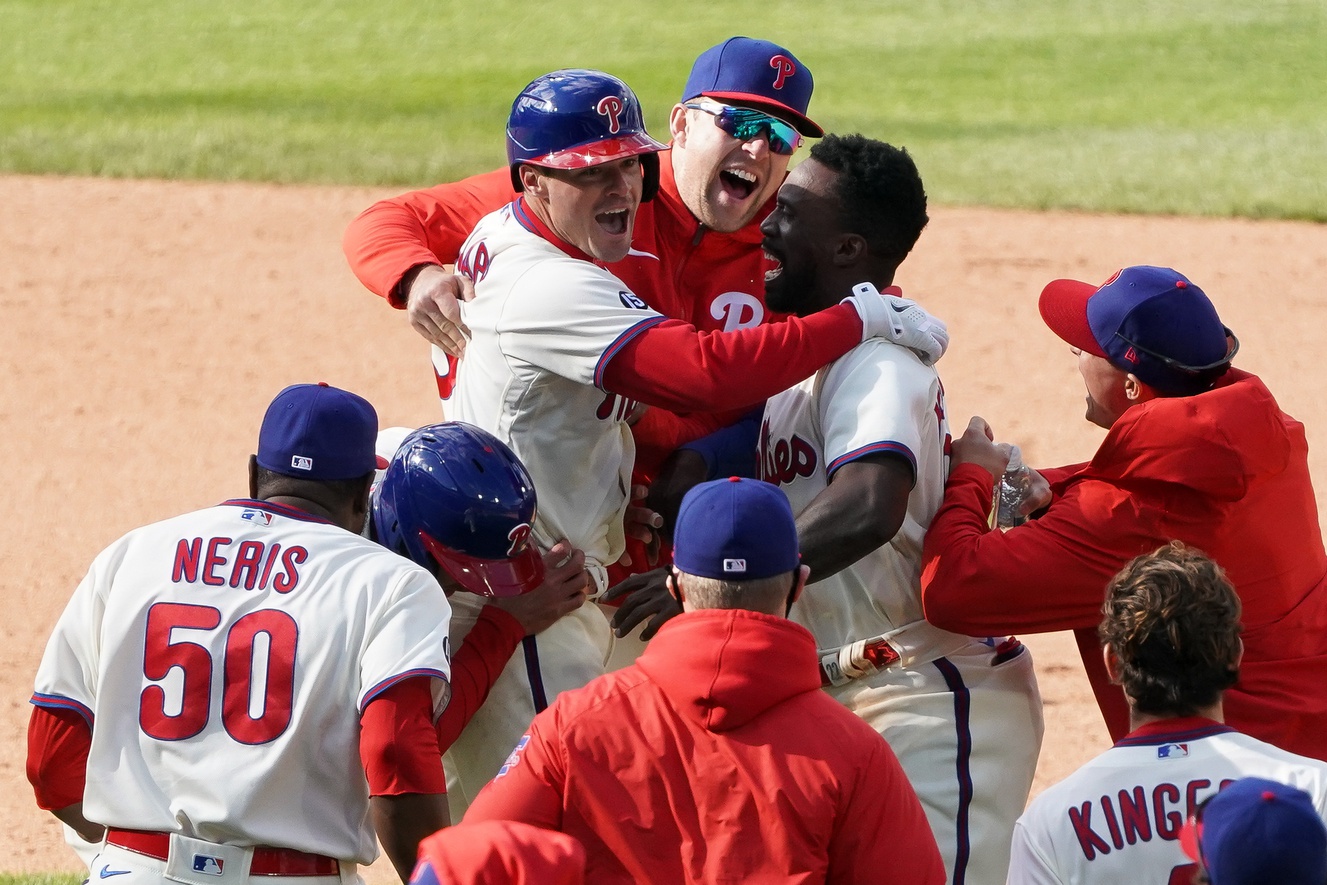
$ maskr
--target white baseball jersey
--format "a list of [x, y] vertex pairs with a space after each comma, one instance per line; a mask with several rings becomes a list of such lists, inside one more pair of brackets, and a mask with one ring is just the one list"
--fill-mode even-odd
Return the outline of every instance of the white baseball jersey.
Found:
[[407, 677], [433, 676], [434, 715], [440, 714], [449, 695], [448, 603], [436, 581], [421, 567], [359, 536], [302, 511], [269, 502], [236, 500], [134, 530], [98, 555], [54, 629], [37, 674], [34, 704], [78, 710], [93, 727], [83, 810], [88, 819], [114, 828], [174, 832], [220, 844], [285, 846], [358, 863], [370, 863], [378, 852], [368, 817], [368, 790], [359, 755], [359, 713], [380, 692]]
[[916, 476], [903, 523], [892, 540], [838, 573], [808, 585], [790, 615], [812, 631], [822, 652], [886, 634], [906, 658], [903, 663], [831, 688], [828, 693], [867, 722], [890, 743], [923, 805], [953, 884], [1001, 885], [1006, 873], [1011, 830], [1030, 790], [1043, 731], [1041, 704], [1030, 654], [1017, 643], [966, 637], [935, 628], [921, 619], [920, 566], [923, 534], [940, 505], [947, 475], [950, 438], [939, 375], [908, 349], [875, 338], [865, 342], [806, 381], [768, 400], [756, 452], [762, 479], [779, 484], [800, 516], [828, 486], [831, 473], [841, 465], [870, 453], [891, 452], [909, 460]]
[[1178, 842], [1180, 829], [1196, 806], [1233, 780], [1255, 776], [1296, 786], [1311, 794], [1318, 813], [1327, 819], [1327, 763], [1290, 753], [1207, 719], [1189, 718], [1157, 721], [1132, 732], [1104, 753], [1034, 799], [1018, 822], [1014, 833], [1009, 883], [1016, 885], [1067, 885], [1071, 883], [1100, 883], [1106, 885], [1188, 885], [1196, 869]]
[[880, 339], [870, 339], [802, 383], [768, 400], [756, 450], [762, 479], [779, 485], [789, 498], [794, 514], [801, 514], [828, 485], [831, 472], [843, 464], [870, 453], [894, 453], [908, 460], [916, 477], [903, 524], [892, 540], [846, 569], [810, 585], [792, 610], [791, 617], [811, 630], [821, 648], [841, 646], [853, 641], [877, 636], [922, 619], [920, 599], [920, 565], [923, 535], [942, 499], [948, 468], [949, 428], [945, 418], [943, 390], [935, 369], [924, 365], [912, 351]]
[[475, 281], [475, 298], [461, 305], [463, 319], [474, 334], [459, 365], [450, 398], [443, 397], [447, 417], [481, 426], [508, 444], [530, 472], [539, 495], [539, 515], [532, 529], [535, 540], [545, 550], [564, 537], [584, 552], [601, 591], [607, 576], [603, 568], [617, 560], [625, 549], [623, 524], [635, 451], [627, 421], [636, 403], [601, 389], [603, 368], [614, 353], [640, 331], [663, 320], [613, 274], [581, 257], [575, 257], [537, 233], [520, 200], [482, 219], [462, 247], [457, 268]]

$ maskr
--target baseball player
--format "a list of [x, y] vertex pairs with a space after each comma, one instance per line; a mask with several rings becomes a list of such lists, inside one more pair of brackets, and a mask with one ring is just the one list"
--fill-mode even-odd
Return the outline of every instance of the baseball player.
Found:
[[1072, 347], [1087, 392], [1087, 420], [1108, 430], [1090, 462], [1044, 471], [1040, 514], [1004, 533], [989, 530], [993, 480], [1004, 470], [1009, 454], [996, 448], [985, 420], [976, 417], [952, 446], [952, 468], [943, 504], [925, 538], [922, 598], [928, 620], [947, 629], [975, 633], [1075, 630], [1086, 671], [1113, 739], [1128, 732], [1126, 699], [1105, 675], [1094, 637], [1103, 585], [1132, 558], [1176, 538], [1208, 553], [1227, 571], [1242, 600], [1245, 631], [1241, 681], [1225, 697], [1226, 716], [1239, 730], [1297, 753], [1327, 760], [1327, 563], [1309, 466], [1305, 426], [1284, 412], [1261, 379], [1231, 365], [1239, 345], [1206, 294], [1191, 280], [1169, 267], [1126, 266], [1101, 285], [1071, 280], [1054, 280], [1041, 292], [1040, 311], [1050, 329]]
[[1110, 749], [1061, 782], [1038, 795], [1014, 828], [1010, 885], [1191, 883], [1195, 868], [1180, 845], [1181, 826], [1200, 804], [1234, 780], [1254, 775], [1298, 787], [1308, 792], [1319, 817], [1327, 816], [1327, 764], [1278, 749], [1223, 725], [1222, 695], [1239, 677], [1242, 652], [1240, 601], [1221, 568], [1203, 554], [1176, 542], [1130, 562], [1108, 586], [1100, 630], [1107, 670], [1129, 699], [1131, 731]]
[[[919, 584], [921, 539], [940, 502], [947, 470], [948, 430], [941, 379], [914, 352], [885, 341], [871, 339], [806, 380], [772, 398], [740, 447], [755, 454], [757, 474], [784, 489], [797, 515], [802, 554], [813, 580], [791, 613], [816, 636], [826, 691], [888, 739], [921, 799], [953, 883], [1003, 883], [1007, 868], [1010, 832], [1030, 790], [1042, 734], [1041, 705], [1029, 652], [1011, 637], [973, 638], [934, 628], [922, 619]], [[860, 136], [828, 135], [791, 174], [779, 192], [776, 207], [763, 224], [765, 252], [779, 262], [766, 281], [766, 302], [774, 309], [804, 315], [850, 291], [890, 290], [896, 271], [928, 222], [922, 180], [906, 151]], [[680, 488], [679, 472], [706, 473], [705, 462], [683, 452], [663, 470], [659, 486]], [[617, 629], [628, 629], [646, 612], [635, 599], [618, 611]]]
[[1182, 829], [1180, 840], [1187, 855], [1197, 863], [1198, 872], [1193, 885], [1259, 885], [1270, 881], [1282, 885], [1323, 885], [1327, 880], [1327, 828], [1309, 793], [1294, 787], [1257, 776], [1237, 779], [1201, 805]]
[[[655, 311], [707, 331], [729, 331], [754, 326], [770, 317], [763, 304], [763, 280], [767, 265], [761, 253], [759, 223], [772, 207], [773, 195], [803, 137], [819, 137], [824, 131], [806, 115], [814, 84], [811, 71], [786, 48], [764, 40], [733, 36], [698, 56], [669, 120], [672, 144], [660, 153], [657, 194], [637, 210], [630, 254], [608, 266], [628, 288]], [[405, 311], [415, 329], [432, 344], [435, 371], [444, 390], [468, 334], [456, 303], [471, 284], [467, 276], [448, 274], [442, 266], [456, 263], [461, 246], [479, 219], [511, 202], [518, 194], [507, 167], [457, 182], [417, 191], [372, 205], [349, 225], [343, 245], [351, 269], [368, 288]], [[737, 417], [698, 412], [681, 419], [661, 408], [646, 409], [633, 426], [638, 482], [648, 482], [659, 462], [677, 446]], [[646, 551], [633, 543], [629, 548], [635, 571], [646, 567]], [[615, 582], [628, 571], [614, 570]]]
[[359, 881], [355, 866], [376, 858], [375, 831], [403, 881], [412, 869], [419, 840], [448, 821], [433, 721], [447, 703], [449, 606], [439, 586], [425, 570], [356, 534], [367, 514], [377, 420], [373, 407], [352, 393], [322, 384], [288, 386], [269, 405], [249, 468], [249, 497], [138, 528], [99, 554], [55, 627], [37, 674], [28, 769], [39, 803], [90, 841], [105, 837], [95, 876], [124, 882], [250, 883], [278, 875], [329, 885]]
[[[876, 334], [938, 350], [935, 328], [909, 327], [878, 293], [854, 295], [813, 315], [728, 333], [706, 333], [653, 311], [619, 279], [595, 262], [620, 260], [629, 252], [636, 209], [657, 192], [659, 143], [647, 136], [636, 95], [620, 80], [601, 72], [575, 69], [538, 77], [515, 99], [506, 132], [510, 174], [523, 193], [516, 201], [483, 219], [462, 247], [458, 267], [475, 281], [475, 298], [462, 307], [473, 336], [451, 385], [443, 391], [448, 414], [490, 431], [509, 446], [530, 472], [543, 502], [531, 534], [542, 551], [564, 537], [583, 552], [596, 594], [606, 588], [607, 569], [624, 551], [624, 518], [635, 450], [628, 423], [639, 402], [684, 411], [743, 407], [793, 383]], [[483, 783], [492, 777], [534, 713], [541, 690], [511, 668], [495, 685], [492, 698], [452, 749], [471, 760], [462, 768]], [[538, 636], [541, 660], [559, 662], [545, 669], [542, 697], [584, 684], [603, 671], [613, 640], [599, 608], [585, 605]], [[474, 616], [472, 601], [455, 598], [459, 630]], [[492, 701], [501, 694], [503, 714]]]
[[668, 585], [686, 611], [665, 626], [636, 664], [602, 677], [581, 690], [563, 694], [535, 720], [501, 771], [473, 803], [461, 827], [489, 820], [514, 820], [561, 831], [585, 845], [587, 881], [598, 883], [863, 883], [883, 877], [899, 885], [943, 885], [945, 872], [921, 807], [891, 750], [867, 725], [820, 692], [814, 640], [807, 630], [787, 620], [788, 610], [805, 586], [808, 570], [800, 561], [796, 525], [787, 499], [778, 488], [758, 480], [733, 478], [703, 484], [688, 492], [677, 520], [675, 565]]
[[[538, 505], [532, 479], [515, 455], [497, 437], [471, 425], [451, 421], [411, 430], [390, 427], [378, 435], [378, 457], [386, 462], [371, 496], [370, 537], [426, 568], [441, 582], [449, 597], [461, 590], [484, 601], [462, 641], [453, 646], [451, 700], [436, 724], [440, 751], [446, 754], [486, 699], [504, 667], [538, 666], [533, 636], [584, 603], [588, 584], [583, 553], [562, 540], [541, 556], [529, 538]], [[456, 788], [459, 783], [450, 755], [443, 756]], [[525, 655], [512, 657], [524, 642]], [[459, 821], [463, 804], [451, 816]]]

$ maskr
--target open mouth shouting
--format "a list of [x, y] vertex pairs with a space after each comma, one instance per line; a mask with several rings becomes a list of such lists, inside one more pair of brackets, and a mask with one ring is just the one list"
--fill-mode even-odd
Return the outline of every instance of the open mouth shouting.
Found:
[[748, 170], [740, 168], [722, 169], [719, 174], [719, 180], [726, 194], [738, 201], [744, 200], [757, 190], [760, 181], [756, 174]]
[[627, 233], [630, 217], [628, 209], [624, 208], [599, 213], [594, 216], [595, 220], [602, 229], [613, 236], [621, 236]]
[[783, 267], [782, 260], [766, 247], [763, 250], [765, 265], [764, 279], [766, 283], [776, 280], [783, 273]]

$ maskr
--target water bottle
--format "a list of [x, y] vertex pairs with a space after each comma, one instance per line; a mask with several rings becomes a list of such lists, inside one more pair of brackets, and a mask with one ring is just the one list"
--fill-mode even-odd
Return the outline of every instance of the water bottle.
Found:
[[1023, 524], [1027, 518], [1022, 512], [1022, 507], [1029, 497], [1031, 476], [1029, 468], [1023, 463], [1018, 445], [1009, 445], [1010, 458], [1006, 469], [995, 486], [993, 497], [993, 508], [995, 527], [1004, 530]]

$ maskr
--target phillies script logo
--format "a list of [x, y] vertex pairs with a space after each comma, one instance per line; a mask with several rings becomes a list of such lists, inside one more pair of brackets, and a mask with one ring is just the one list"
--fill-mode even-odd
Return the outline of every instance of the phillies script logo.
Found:
[[778, 484], [789, 484], [799, 477], [811, 477], [817, 465], [817, 454], [810, 444], [795, 434], [789, 440], [779, 439], [771, 445], [769, 422], [767, 418], [762, 424], [757, 454], [762, 480]]
[[623, 110], [623, 101], [619, 96], [609, 95], [600, 99], [596, 106], [597, 113], [608, 118], [610, 134], [616, 134], [621, 130], [619, 118]]
[[793, 61], [786, 56], [780, 54], [773, 56], [770, 60], [769, 65], [777, 72], [773, 84], [773, 88], [777, 90], [782, 89], [788, 77], [792, 76], [796, 71], [796, 66]]
[[510, 543], [507, 553], [507, 557], [514, 557], [522, 551], [528, 542], [532, 529], [528, 523], [523, 523], [513, 528], [508, 535]]

